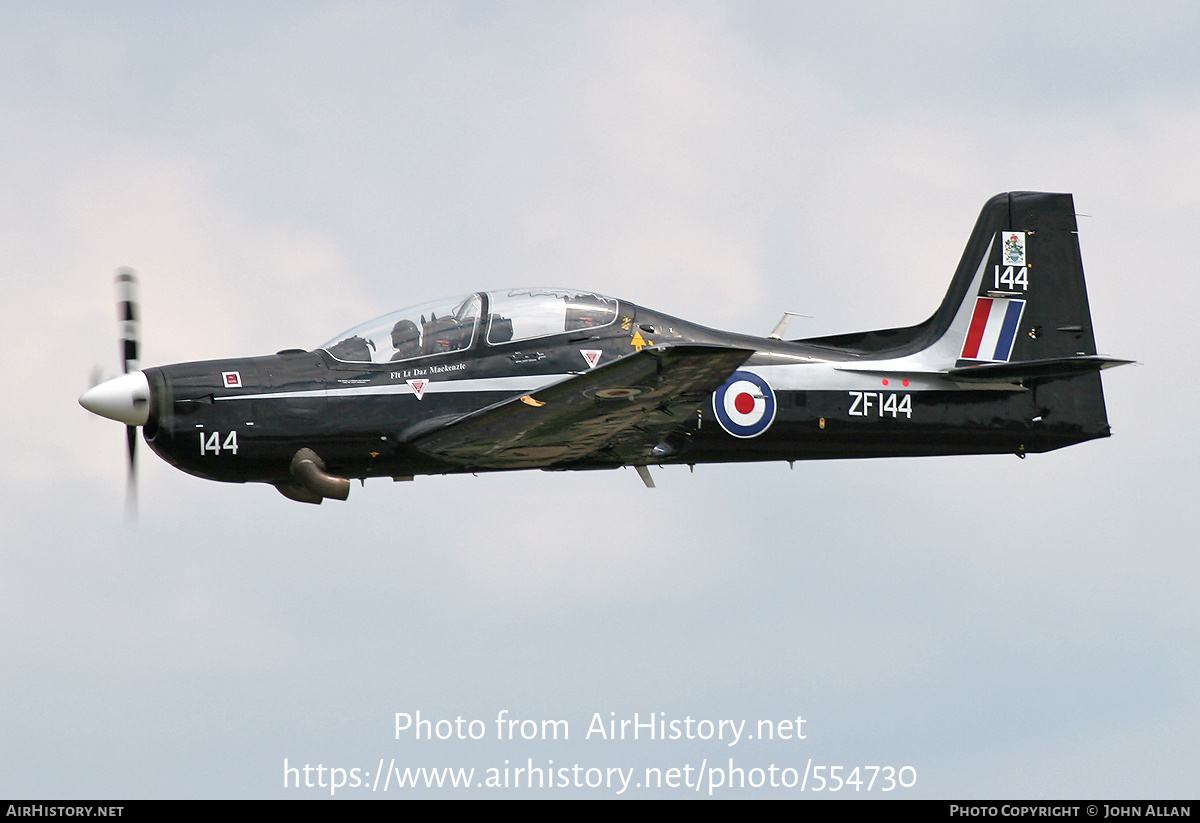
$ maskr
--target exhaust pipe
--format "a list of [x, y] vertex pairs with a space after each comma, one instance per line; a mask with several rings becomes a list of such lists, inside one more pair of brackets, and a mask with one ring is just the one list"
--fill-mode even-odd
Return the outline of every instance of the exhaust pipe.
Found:
[[299, 483], [300, 487], [314, 495], [317, 499], [290, 495], [281, 486], [279, 490], [292, 499], [299, 499], [303, 502], [319, 502], [323, 497], [345, 501], [348, 497], [350, 489], [350, 479], [329, 474], [322, 459], [310, 449], [302, 448], [295, 453], [290, 464], [290, 471]]

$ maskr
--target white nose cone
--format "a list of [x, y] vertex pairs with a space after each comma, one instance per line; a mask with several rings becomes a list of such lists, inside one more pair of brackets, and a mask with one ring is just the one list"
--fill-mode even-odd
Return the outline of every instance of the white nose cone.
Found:
[[112, 379], [91, 388], [79, 398], [79, 403], [90, 412], [131, 426], [141, 426], [147, 422], [149, 415], [149, 396], [150, 392], [147, 378], [143, 372], [135, 371]]

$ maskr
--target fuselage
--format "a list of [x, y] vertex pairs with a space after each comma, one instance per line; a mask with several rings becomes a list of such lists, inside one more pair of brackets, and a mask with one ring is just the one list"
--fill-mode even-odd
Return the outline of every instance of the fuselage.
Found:
[[[605, 322], [525, 339], [497, 339], [491, 294], [479, 292], [473, 329], [445, 352], [428, 349], [392, 361], [374, 340], [370, 357], [347, 355], [343, 344], [266, 356], [185, 363], [144, 369], [150, 389], [150, 411], [143, 431], [147, 443], [166, 461], [187, 472], [217, 481], [291, 483], [289, 463], [299, 447], [310, 448], [324, 460], [329, 472], [349, 479], [495, 470], [514, 466], [441, 459], [412, 446], [414, 440], [455, 420], [518, 395], [527, 395], [646, 348], [698, 343], [754, 351], [726, 385], [701, 402], [670, 434], [636, 454], [599, 452], [583, 460], [523, 466], [550, 469], [595, 469], [631, 465], [1045, 451], [1109, 434], [1102, 407], [1095, 419], [1052, 419], [1047, 392], [1068, 391], [1066, 380], [1031, 389], [1008, 385], [962, 385], [944, 377], [917, 371], [871, 370], [873, 358], [823, 345], [720, 332], [608, 297], [616, 311], [603, 315]], [[1097, 373], [1072, 379], [1100, 381]]]

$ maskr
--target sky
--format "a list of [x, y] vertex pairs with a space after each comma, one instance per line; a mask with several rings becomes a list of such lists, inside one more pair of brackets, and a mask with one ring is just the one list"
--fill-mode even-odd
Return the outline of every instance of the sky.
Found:
[[[1200, 733], [1196, 384], [1184, 379], [1199, 291], [1193, 246], [1200, 215], [1200, 10], [1188, 3], [1045, 3], [660, 2], [11, 3], [0, 14], [0, 316], [14, 352], [2, 369], [18, 393], [0, 407], [0, 518], [0, 796], [35, 798], [763, 797], [1104, 798], [1195, 797]], [[1103, 375], [1113, 437], [1045, 455], [753, 464], [656, 469], [651, 491], [631, 472], [490, 474], [356, 485], [346, 503], [296, 505], [268, 486], [217, 484], [176, 472], [142, 446], [139, 523], [124, 522], [124, 432], [76, 405], [93, 372], [118, 373], [113, 272], [129, 265], [141, 278], [144, 365], [312, 348], [344, 329], [397, 308], [475, 290], [544, 283], [590, 289], [719, 328], [764, 335], [789, 310], [797, 337], [918, 323], [937, 307], [984, 201], [1007, 190], [1073, 192], [1099, 351], [1138, 362]], [[404, 769], [475, 769], [468, 787], [399, 788]]]

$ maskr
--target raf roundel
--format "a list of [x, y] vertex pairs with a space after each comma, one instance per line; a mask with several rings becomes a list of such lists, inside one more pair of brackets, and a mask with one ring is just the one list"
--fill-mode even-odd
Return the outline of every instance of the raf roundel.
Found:
[[718, 421], [725, 431], [738, 438], [751, 438], [759, 435], [768, 429], [774, 419], [776, 411], [776, 399], [772, 389], [765, 379], [749, 371], [737, 370], [713, 396], [713, 408]]

